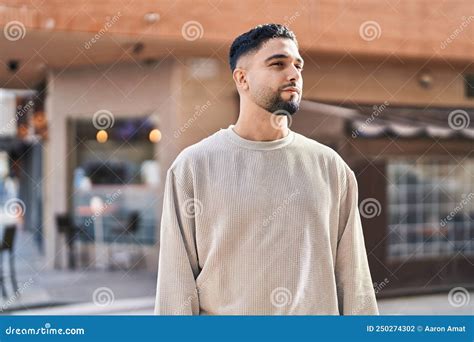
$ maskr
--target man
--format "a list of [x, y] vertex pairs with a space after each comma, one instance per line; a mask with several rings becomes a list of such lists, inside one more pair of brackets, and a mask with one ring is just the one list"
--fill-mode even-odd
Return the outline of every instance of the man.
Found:
[[183, 150], [172, 164], [167, 174], [161, 224], [161, 243], [155, 313], [165, 315], [255, 315], [378, 314], [376, 302], [367, 260], [357, 201], [357, 185], [354, 173], [334, 150], [288, 129], [288, 118], [298, 110], [303, 88], [302, 70], [304, 62], [299, 53], [295, 35], [283, 25], [270, 24], [259, 26], [239, 36], [230, 48], [230, 65], [240, 97], [240, 113], [236, 123]]

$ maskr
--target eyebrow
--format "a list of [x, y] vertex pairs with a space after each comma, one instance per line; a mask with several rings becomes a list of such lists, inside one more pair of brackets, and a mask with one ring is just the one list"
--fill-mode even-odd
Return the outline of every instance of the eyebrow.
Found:
[[[266, 63], [273, 59], [288, 58], [289, 58], [289, 56], [285, 54], [275, 54], [265, 59], [265, 63]], [[302, 64], [304, 64], [304, 60], [301, 58], [297, 57], [296, 60]]]

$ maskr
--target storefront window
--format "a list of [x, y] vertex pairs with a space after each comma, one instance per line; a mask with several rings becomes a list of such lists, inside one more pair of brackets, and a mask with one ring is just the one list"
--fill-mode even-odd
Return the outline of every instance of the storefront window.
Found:
[[399, 160], [388, 162], [387, 171], [389, 183], [388, 190], [388, 216], [389, 224], [388, 257], [392, 260], [404, 260], [445, 256], [453, 256], [459, 253], [474, 255], [474, 159], [457, 160]]
[[[73, 202], [76, 224], [80, 226], [83, 233], [79, 238], [83, 240], [94, 240], [96, 232], [94, 226], [98, 224], [98, 216], [103, 227], [103, 241], [113, 243], [154, 244], [156, 239], [158, 187], [160, 181], [159, 177], [160, 173], [155, 150], [156, 141], [151, 138], [150, 132], [157, 130], [147, 118], [128, 119], [116, 120], [113, 127], [109, 128], [105, 131], [99, 131], [88, 121], [79, 121], [75, 122], [76, 165], [73, 176]], [[135, 227], [128, 227], [134, 223]]]

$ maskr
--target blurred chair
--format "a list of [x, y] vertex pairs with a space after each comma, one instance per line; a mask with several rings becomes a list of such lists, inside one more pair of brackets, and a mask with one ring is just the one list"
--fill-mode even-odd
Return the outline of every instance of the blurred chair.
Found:
[[63, 235], [65, 238], [67, 247], [68, 259], [68, 269], [76, 269], [75, 246], [75, 242], [80, 236], [85, 236], [89, 239], [88, 235], [85, 231], [75, 224], [73, 218], [70, 214], [66, 213], [67, 214], [60, 214], [56, 215], [56, 225], [58, 233]]
[[139, 211], [131, 211], [127, 217], [127, 219], [122, 223], [124, 224], [120, 223], [111, 229], [112, 233], [113, 233], [119, 236], [124, 236], [128, 238], [130, 240], [137, 231], [140, 223], [140, 215]]
[[[138, 248], [138, 253], [142, 254], [142, 250], [140, 246], [136, 242], [135, 236], [139, 228], [141, 221], [140, 211], [135, 210], [130, 212], [125, 220], [114, 227], [112, 227], [111, 231], [114, 236], [112, 243], [112, 253], [117, 255], [115, 251], [117, 244], [117, 240], [124, 236], [125, 242], [130, 244], [129, 254], [126, 259], [130, 258], [130, 264], [133, 257], [132, 253]], [[122, 249], [121, 254], [125, 253]]]
[[112, 228], [112, 233], [117, 234], [120, 236], [124, 235], [130, 238], [137, 232], [139, 224], [140, 224], [140, 212], [136, 210], [129, 212], [125, 221], [124, 221], [113, 227]]
[[9, 253], [9, 259], [10, 277], [12, 284], [13, 291], [16, 292], [18, 291], [18, 285], [17, 285], [15, 268], [13, 248], [16, 234], [16, 225], [12, 224], [5, 227], [3, 231], [3, 238], [0, 247], [0, 277], [2, 296], [5, 298], [7, 295], [5, 285], [3, 270], [3, 253], [5, 252]]

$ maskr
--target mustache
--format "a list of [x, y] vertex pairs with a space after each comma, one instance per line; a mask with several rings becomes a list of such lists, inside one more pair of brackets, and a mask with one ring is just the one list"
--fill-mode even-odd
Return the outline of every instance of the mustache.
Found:
[[281, 87], [280, 86], [280, 90], [282, 90], [286, 88], [292, 87], [299, 88], [296, 84], [297, 83], [290, 83], [285, 85]]

